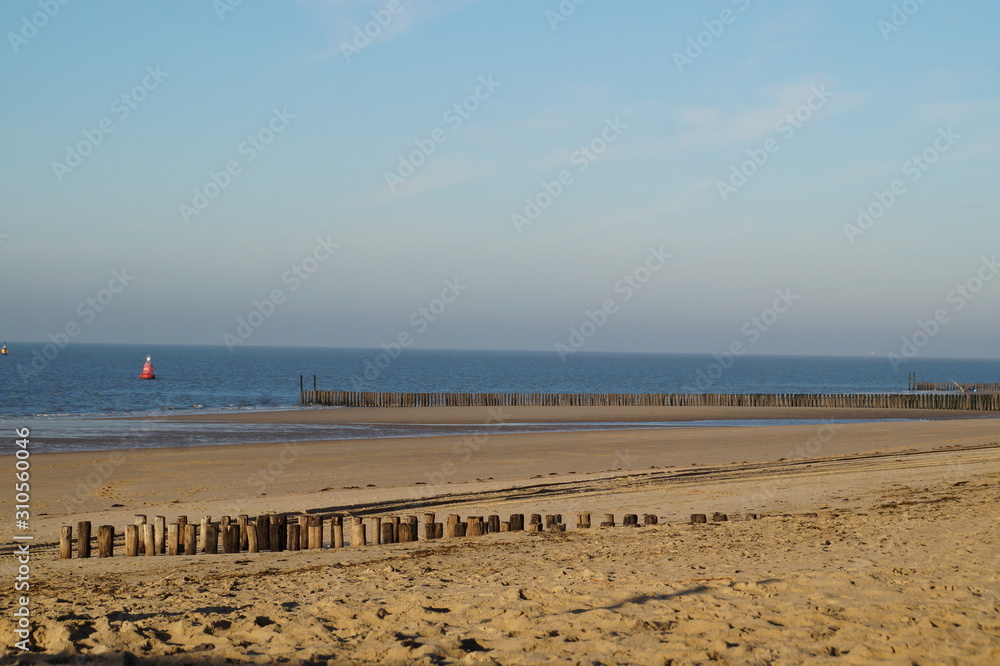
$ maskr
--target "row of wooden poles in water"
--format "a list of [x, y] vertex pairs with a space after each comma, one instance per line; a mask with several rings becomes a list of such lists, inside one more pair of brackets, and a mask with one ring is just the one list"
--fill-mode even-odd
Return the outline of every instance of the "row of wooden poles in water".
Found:
[[[239, 515], [234, 522], [228, 515], [215, 522], [205, 515], [199, 524], [189, 523], [186, 516], [178, 516], [176, 521], [168, 524], [164, 516], [155, 516], [153, 522], [147, 522], [146, 515], [136, 515], [134, 524], [124, 528], [124, 551], [126, 556], [176, 555], [206, 553], [274, 552], [329, 548], [359, 547], [417, 541], [421, 534], [424, 540], [460, 537], [472, 537], [497, 532], [521, 532], [566, 531], [562, 514], [530, 514], [526, 523], [524, 514], [512, 514], [505, 521], [497, 514], [486, 516], [469, 516], [464, 522], [458, 514], [447, 515], [445, 522], [437, 522], [435, 513], [424, 513], [422, 526], [416, 516], [369, 517], [366, 522], [360, 517], [325, 516], [316, 514], [292, 516], [284, 514], [262, 515], [253, 520], [247, 515]], [[79, 521], [76, 526], [75, 539], [77, 558], [91, 557], [92, 525], [90, 521]], [[115, 526], [101, 525], [96, 534], [98, 557], [113, 557], [116, 534]], [[73, 525], [64, 525], [60, 535], [60, 558], [72, 558], [74, 539]], [[624, 526], [659, 525], [658, 516], [652, 515], [625, 514], [620, 524]], [[591, 513], [578, 513], [575, 527], [582, 529], [591, 528]], [[614, 514], [601, 514], [599, 527], [617, 527]], [[700, 513], [692, 516], [692, 523], [705, 522]]]
[[688, 394], [666, 393], [601, 393], [597, 394], [559, 393], [420, 393], [302, 390], [299, 401], [304, 405], [355, 407], [428, 407], [461, 406], [511, 407], [518, 406], [569, 406], [612, 407], [667, 406], [744, 407], [820, 407], [843, 408], [935, 409], [1000, 411], [1000, 393], [925, 393], [915, 394], [893, 393], [853, 394]]

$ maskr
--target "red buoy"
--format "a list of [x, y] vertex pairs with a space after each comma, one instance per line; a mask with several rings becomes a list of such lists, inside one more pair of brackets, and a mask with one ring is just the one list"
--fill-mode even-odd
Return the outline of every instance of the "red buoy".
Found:
[[151, 357], [148, 355], [141, 374], [139, 377], [141, 379], [147, 379], [151, 380], [156, 378], [155, 377], [153, 366], [151, 362]]

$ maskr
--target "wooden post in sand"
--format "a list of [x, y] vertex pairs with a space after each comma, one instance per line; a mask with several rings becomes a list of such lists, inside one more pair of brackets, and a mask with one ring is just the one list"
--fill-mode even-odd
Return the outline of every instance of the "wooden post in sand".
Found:
[[283, 552], [282, 534], [281, 536], [282, 527], [280, 523], [278, 515], [271, 515], [269, 518], [269, 534], [270, 552]]
[[154, 524], [155, 534], [154, 536], [155, 554], [161, 554], [165, 552], [166, 529], [166, 520], [165, 516], [154, 516]]
[[79, 521], [77, 527], [77, 552], [78, 558], [90, 558], [91, 521]]
[[222, 545], [223, 553], [230, 554], [239, 552], [239, 529], [237, 525], [226, 520], [227, 521], [220, 524], [221, 529]]
[[196, 552], [202, 553], [206, 552], [207, 527], [211, 522], [211, 516], [202, 516], [200, 528], [198, 535], [198, 546]]
[[207, 554], [218, 554], [219, 530], [219, 524], [215, 523], [208, 523], [206, 527], [205, 544], [204, 552]]
[[350, 545], [353, 547], [363, 547], [366, 545], [365, 530], [365, 526], [360, 517], [354, 517], [352, 520]]
[[457, 536], [457, 531], [456, 527], [460, 519], [460, 516], [456, 514], [449, 514], [446, 519], [444, 531], [444, 536], [447, 538], [452, 538]]
[[248, 522], [249, 518], [247, 514], [240, 514], [237, 518], [237, 525], [239, 526], [240, 534], [240, 551], [244, 550], [248, 548], [248, 543], [249, 539], [248, 534]]
[[141, 526], [141, 535], [144, 546], [144, 556], [153, 556], [157, 555], [155, 525], [148, 523]]
[[498, 514], [493, 514], [488, 517], [488, 532], [495, 533], [500, 531], [500, 518]]
[[381, 543], [386, 544], [392, 544], [396, 542], [395, 536], [395, 526], [392, 520], [390, 519], [383, 522], [381, 528]]
[[188, 523], [186, 515], [177, 516], [178, 535], [179, 539], [178, 554], [191, 554], [186, 543], [186, 534], [187, 532], [186, 527]]
[[524, 514], [511, 514], [509, 518], [510, 531], [524, 531]]
[[542, 516], [539, 514], [530, 514], [529, 525], [536, 524], [541, 524], [542, 520]]
[[424, 523], [423, 532], [425, 540], [433, 540], [435, 537], [435, 527], [434, 527], [436, 515], [433, 513], [424, 513]]
[[508, 521], [503, 521], [500, 523], [500, 527], [499, 531], [502, 532], [510, 532], [510, 522]]
[[171, 523], [167, 525], [166, 536], [166, 541], [165, 545], [166, 549], [166, 554], [169, 556], [177, 556], [180, 549], [180, 540], [179, 527], [178, 523]]
[[333, 516], [331, 519], [331, 546], [334, 548], [344, 548], [344, 535], [343, 516]]
[[[300, 545], [302, 549], [306, 549], [310, 548], [308, 540], [308, 532], [310, 521], [310, 516], [307, 514], [297, 516], [297, 519], [301, 543]], [[302, 538], [304, 534], [306, 538]]]
[[591, 513], [578, 513], [577, 516], [577, 529], [589, 529], [591, 526]]
[[654, 514], [644, 514], [643, 519], [643, 525], [658, 525], [658, 516]]
[[380, 545], [381, 541], [381, 529], [382, 522], [381, 517], [371, 517], [371, 533], [372, 545]]
[[183, 539], [185, 546], [184, 555], [192, 555], [196, 553], [197, 535], [197, 525], [188, 522], [184, 527], [184, 532]]
[[258, 548], [261, 550], [269, 550], [270, 546], [270, 527], [270, 517], [266, 514], [260, 514], [255, 522], [258, 540]]
[[125, 555], [131, 557], [138, 556], [138, 535], [139, 527], [136, 525], [127, 525], [125, 528]]
[[61, 527], [60, 534], [60, 559], [71, 559], [72, 555], [72, 526], [66, 525]]
[[626, 514], [623, 519], [623, 526], [638, 526], [638, 514]]
[[397, 537], [397, 541], [400, 543], [410, 542], [411, 538], [411, 524], [407, 521], [402, 521], [398, 528]]
[[707, 522], [706, 514], [691, 514], [690, 519], [691, 524], [703, 524]]
[[301, 525], [298, 523], [290, 523], [288, 526], [288, 550], [293, 552], [301, 550], [300, 543]]
[[258, 553], [259, 551], [258, 536], [257, 525], [256, 521], [248, 521], [247, 528], [247, 550], [251, 553]]
[[601, 527], [615, 527], [615, 518], [613, 514], [604, 514], [602, 518]]
[[410, 536], [409, 541], [413, 542], [418, 540], [419, 535], [418, 528], [418, 520], [417, 516], [412, 515], [405, 517], [410, 526]]
[[309, 545], [309, 549], [322, 549], [323, 545], [323, 532], [324, 518], [321, 516], [317, 516], [310, 516], [308, 541]]
[[138, 528], [138, 537], [139, 541], [138, 550], [138, 555], [144, 554], [144, 541], [142, 535], [142, 530], [141, 526], [147, 523], [147, 516], [143, 514], [136, 514], [134, 517], [134, 523]]
[[98, 543], [98, 556], [101, 558], [113, 557], [114, 539], [114, 527], [110, 525], [103, 525], [98, 527], [97, 539]]

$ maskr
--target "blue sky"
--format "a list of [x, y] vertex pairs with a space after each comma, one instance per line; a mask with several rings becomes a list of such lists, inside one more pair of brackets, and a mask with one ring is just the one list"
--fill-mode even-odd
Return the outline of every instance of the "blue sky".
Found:
[[996, 357], [1000, 283], [996, 275], [1000, 93], [995, 35], [1000, 6], [982, 2], [762, 1], [669, 2], [428, 0], [81, 2], [35, 1], [0, 4], [4, 92], [0, 173], [0, 338], [40, 343], [70, 327], [73, 341], [374, 347], [409, 335], [413, 347], [554, 350], [559, 343], [581, 351], [719, 352], [739, 341], [752, 353], [856, 355], [899, 353], [907, 339], [925, 356]]

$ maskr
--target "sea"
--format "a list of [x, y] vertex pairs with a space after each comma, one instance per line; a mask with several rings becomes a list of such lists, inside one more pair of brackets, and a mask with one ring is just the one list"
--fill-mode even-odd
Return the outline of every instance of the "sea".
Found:
[[[295, 441], [446, 434], [460, 436], [488, 427], [512, 432], [623, 427], [619, 424], [485, 424], [478, 426], [431, 424], [271, 425], [166, 421], [167, 415], [299, 409], [299, 386], [329, 390], [432, 392], [699, 393], [906, 393], [909, 371], [921, 381], [997, 382], [1000, 377], [1000, 360], [912, 358], [895, 369], [886, 357], [827, 357], [621, 353], [574, 353], [562, 357], [556, 352], [268, 347], [99, 344], [72, 343], [60, 349], [56, 344], [7, 342], [9, 354], [0, 358], [0, 433], [28, 427], [42, 451], [61, 451], [176, 447], [247, 442]], [[156, 376], [151, 382], [138, 379], [147, 355], [151, 356]], [[0, 453], [13, 453], [13, 437], [0, 437]], [[682, 425], [665, 422], [627, 427], [668, 427]], [[733, 425], [740, 422], [698, 422], [705, 427]]]

